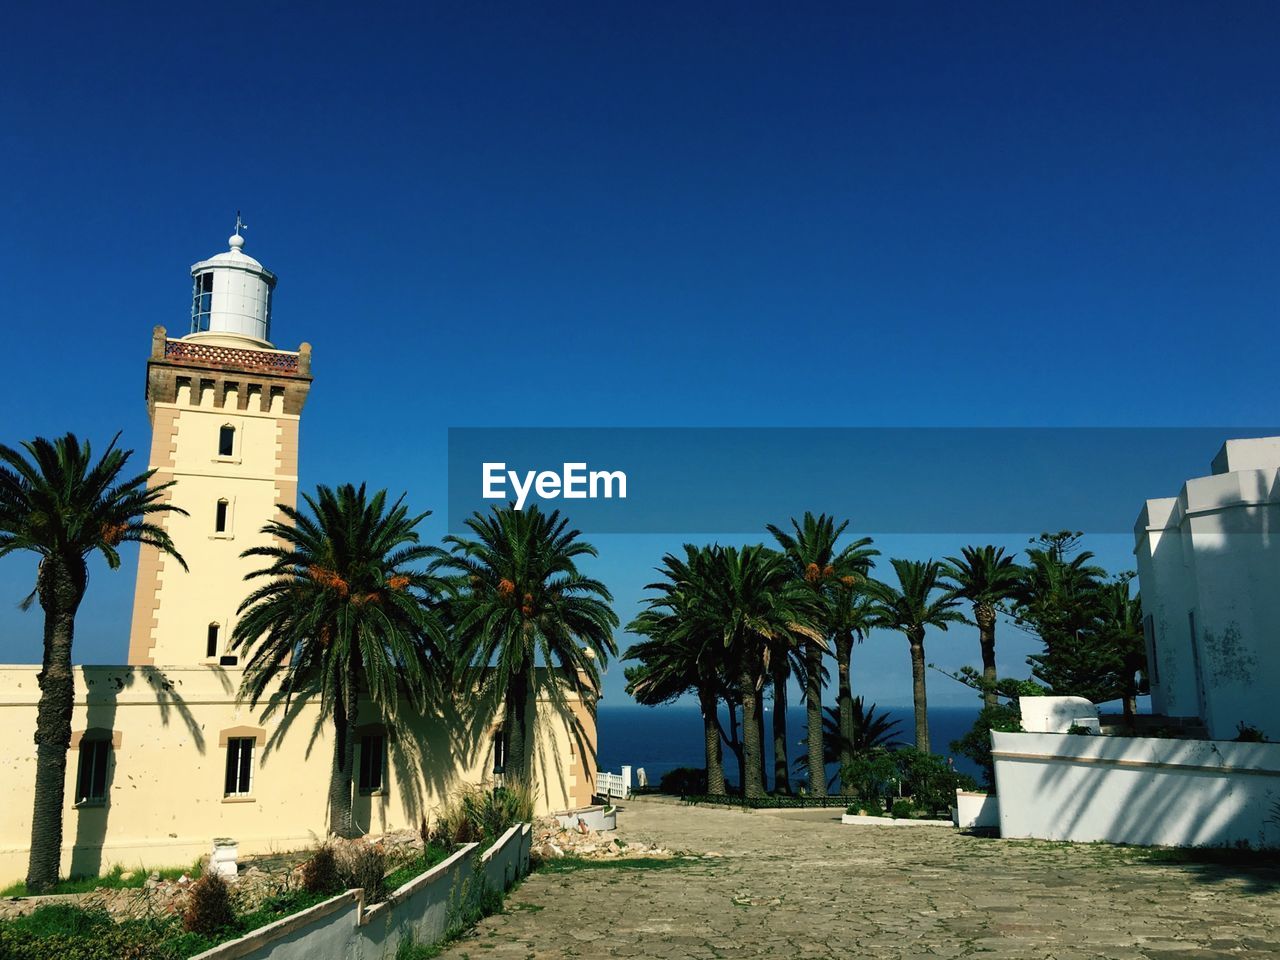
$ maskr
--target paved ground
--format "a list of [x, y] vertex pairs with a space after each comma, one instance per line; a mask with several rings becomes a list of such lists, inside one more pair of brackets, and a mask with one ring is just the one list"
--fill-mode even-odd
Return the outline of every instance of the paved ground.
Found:
[[1280, 869], [1153, 861], [1146, 852], [1109, 847], [963, 837], [947, 829], [842, 826], [835, 811], [752, 813], [685, 807], [648, 799], [627, 804], [619, 817], [620, 835], [693, 852], [722, 854], [665, 870], [610, 867], [533, 874], [508, 899], [506, 913], [490, 918], [443, 955], [450, 958], [516, 957], [525, 960], [566, 957], [740, 958], [977, 957], [1004, 958], [1143, 958], [1149, 960], [1220, 958], [1272, 958], [1280, 956]]

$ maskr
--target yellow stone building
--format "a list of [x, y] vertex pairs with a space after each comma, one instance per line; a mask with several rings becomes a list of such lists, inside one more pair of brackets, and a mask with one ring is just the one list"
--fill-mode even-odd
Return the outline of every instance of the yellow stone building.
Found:
[[[157, 483], [175, 481], [168, 498], [187, 512], [163, 514], [163, 521], [189, 569], [145, 546], [140, 553], [126, 666], [79, 666], [64, 815], [63, 874], [94, 874], [118, 863], [130, 867], [183, 865], [208, 852], [214, 837], [234, 837], [244, 853], [281, 851], [312, 845], [325, 837], [332, 733], [312, 701], [256, 710], [237, 702], [242, 668], [228, 646], [253, 560], [242, 559], [243, 551], [264, 541], [261, 527], [298, 498], [299, 423], [311, 384], [311, 347], [278, 351], [269, 339], [275, 276], [248, 254], [238, 228], [226, 252], [194, 264], [191, 331], [177, 339], [156, 326], [147, 367], [146, 401], [153, 429], [149, 461]], [[418, 826], [459, 785], [491, 779], [500, 709], [461, 696], [428, 715], [400, 715], [395, 725], [369, 724], [359, 729], [355, 816], [370, 833]], [[0, 794], [0, 884], [24, 876], [30, 842], [38, 665], [0, 666], [0, 744], [11, 763]], [[596, 734], [593, 705], [568, 695], [567, 708], [539, 701], [532, 767], [539, 812], [583, 807], [592, 799]]]

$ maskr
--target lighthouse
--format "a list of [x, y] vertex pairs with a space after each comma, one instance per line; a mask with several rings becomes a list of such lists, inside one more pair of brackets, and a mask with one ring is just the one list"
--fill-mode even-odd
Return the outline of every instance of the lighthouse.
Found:
[[127, 660], [134, 665], [205, 665], [227, 669], [239, 666], [239, 655], [229, 647], [238, 607], [249, 591], [244, 576], [261, 566], [261, 559], [244, 559], [244, 550], [273, 543], [261, 530], [268, 521], [285, 518], [278, 506], [296, 506], [300, 418], [311, 384], [311, 347], [304, 342], [294, 351], [276, 349], [271, 339], [272, 303], [277, 276], [246, 252], [239, 216], [227, 250], [192, 264], [192, 308], [182, 336], [171, 339], [165, 326], [155, 326], [147, 367], [146, 398], [152, 430], [149, 464], [155, 485], [173, 482], [164, 495], [185, 513], [170, 512], [159, 516], [189, 568], [149, 547], [141, 547]]
[[236, 231], [228, 240], [229, 250], [194, 264], [191, 268], [193, 283], [191, 322], [188, 340], [198, 342], [232, 342], [243, 339], [245, 345], [270, 348], [271, 300], [277, 277], [244, 251], [245, 240], [241, 233], [244, 225], [237, 214]]

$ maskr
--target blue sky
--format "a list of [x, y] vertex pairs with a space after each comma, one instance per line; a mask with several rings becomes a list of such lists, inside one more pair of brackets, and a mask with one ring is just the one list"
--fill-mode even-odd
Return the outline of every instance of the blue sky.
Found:
[[[363, 478], [437, 510], [426, 534], [443, 531], [446, 429], [451, 426], [1262, 425], [1273, 410], [1280, 149], [1279, 10], [1267, 3], [815, 5], [498, 5], [465, 3], [359, 9], [345, 5], [29, 6], [7, 11], [1, 108], [0, 311], [11, 361], [0, 384], [5, 442], [69, 430], [146, 449], [143, 367], [154, 323], [181, 332], [189, 317], [189, 264], [223, 249], [237, 209], [245, 211], [249, 251], [280, 275], [273, 332], [279, 346], [314, 343], [316, 382], [303, 424], [303, 484]], [[117, 660], [124, 654], [133, 572], [95, 571], [76, 646], [80, 660]], [[15, 611], [34, 571], [26, 557], [0, 561], [0, 637], [12, 661], [38, 658], [39, 616]], [[624, 619], [670, 537], [597, 537]], [[865, 645], [864, 691], [884, 704], [909, 700], [907, 656], [898, 637]], [[976, 641], [965, 632], [929, 643], [959, 663], [976, 657]], [[923, 556], [955, 549], [947, 537], [919, 537], [890, 547]], [[1091, 544], [1113, 569], [1129, 564], [1127, 537]], [[1014, 671], [1026, 655], [1011, 635], [1003, 654]], [[967, 700], [938, 681], [932, 701]], [[605, 691], [619, 698], [622, 671], [613, 669]]]

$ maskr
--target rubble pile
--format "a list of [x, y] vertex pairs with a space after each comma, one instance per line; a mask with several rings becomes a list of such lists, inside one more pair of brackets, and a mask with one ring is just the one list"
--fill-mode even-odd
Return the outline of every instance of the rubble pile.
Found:
[[645, 857], [668, 858], [676, 855], [672, 850], [633, 840], [624, 841], [613, 831], [593, 831], [581, 819], [575, 828], [565, 828], [554, 816], [535, 819], [532, 834], [532, 856], [543, 861], [569, 856], [587, 859], [612, 859]]

